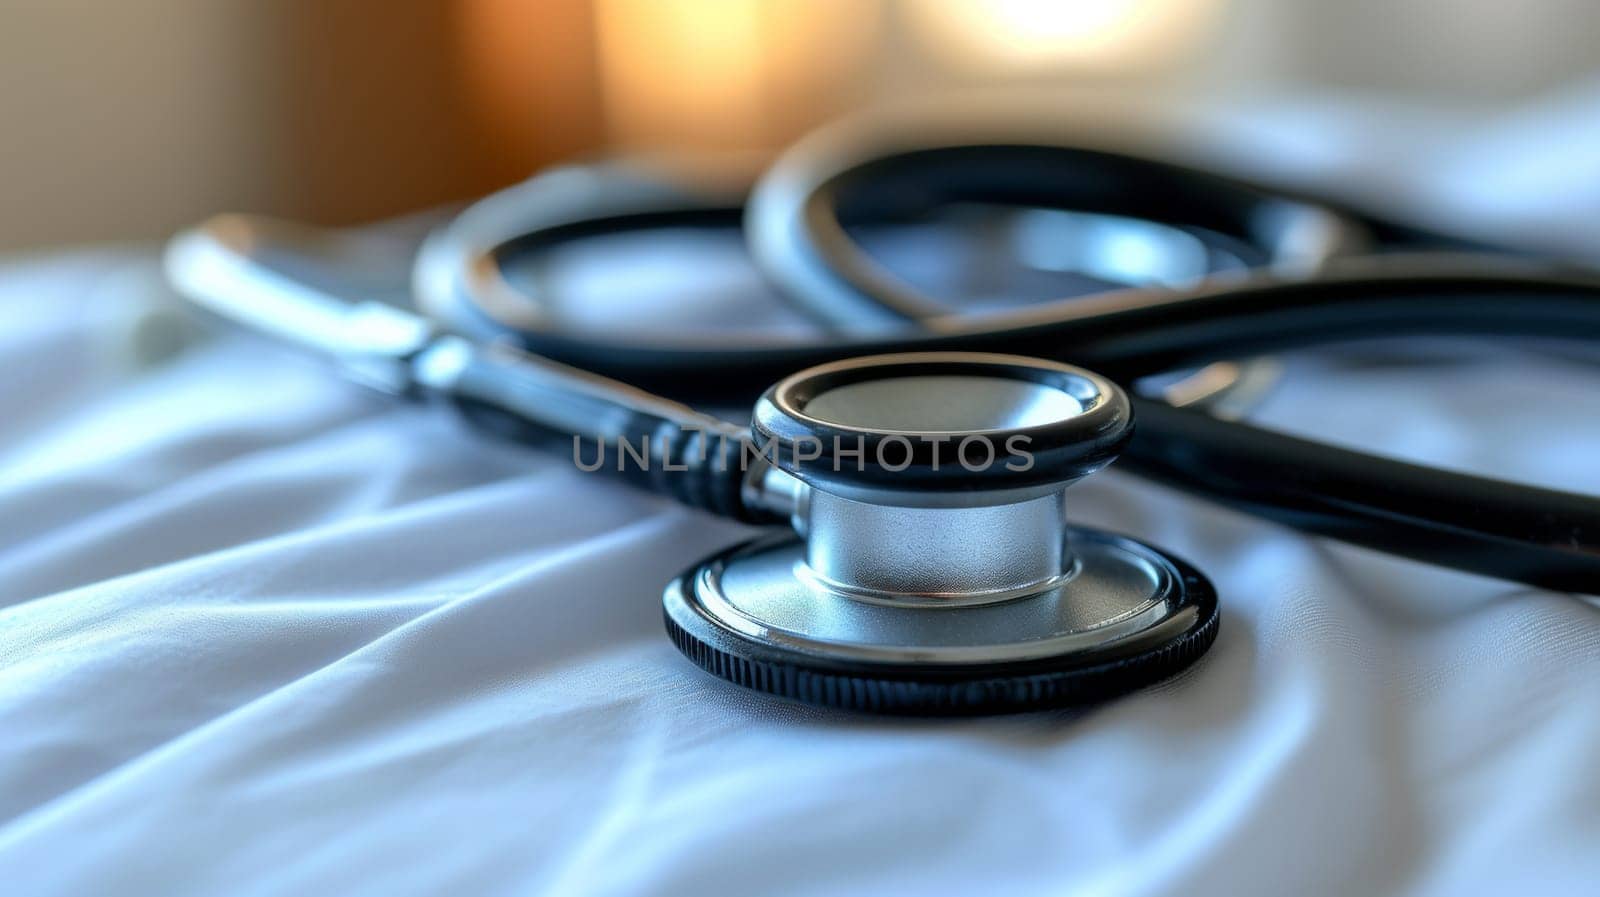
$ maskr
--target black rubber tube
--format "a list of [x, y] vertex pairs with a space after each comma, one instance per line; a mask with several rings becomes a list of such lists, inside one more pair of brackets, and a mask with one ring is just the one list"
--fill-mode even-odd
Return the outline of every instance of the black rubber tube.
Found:
[[[804, 367], [861, 355], [915, 351], [985, 351], [1037, 356], [1083, 366], [1126, 384], [1141, 377], [1221, 359], [1378, 336], [1432, 335], [1525, 336], [1600, 341], [1600, 277], [1521, 258], [1381, 255], [1339, 262], [1306, 279], [1265, 274], [1185, 292], [1132, 290], [1055, 302], [981, 319], [927, 318], [886, 333], [761, 346], [702, 340], [675, 345], [590, 340], [513, 322], [461, 295], [459, 317], [514, 340], [530, 351], [675, 398], [732, 408], [748, 404], [770, 384]], [[1138, 430], [1123, 464], [1150, 477], [1296, 527], [1405, 556], [1543, 587], [1600, 593], [1600, 499], [1412, 465], [1142, 402]], [[710, 204], [663, 213], [607, 209], [606, 226], [723, 225], [730, 209]], [[800, 265], [829, 264], [850, 237], [841, 229], [802, 232]], [[1462, 244], [1364, 220], [1367, 229], [1408, 248]], [[498, 246], [485, 260], [503, 265], [519, 250], [543, 242], [537, 233]], [[814, 181], [839, 196], [839, 181], [821, 170]], [[520, 297], [534, 309], [524, 320], [537, 320], [538, 297]], [[571, 227], [576, 216], [566, 209], [558, 226]], [[798, 190], [794, 201], [809, 205], [809, 191]]]

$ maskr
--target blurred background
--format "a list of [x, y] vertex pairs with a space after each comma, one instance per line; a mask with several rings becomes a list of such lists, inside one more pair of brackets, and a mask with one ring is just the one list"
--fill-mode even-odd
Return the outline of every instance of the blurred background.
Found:
[[851, 107], [983, 88], [1135, 94], [1193, 106], [1217, 97], [1316, 96], [1354, 104], [1401, 103], [1466, 120], [1501, 115], [1584, 84], [1600, 62], [1600, 4], [1585, 0], [991, 0], [140, 0], [0, 0], [0, 214], [0, 250], [97, 241], [155, 239], [217, 210], [249, 210], [329, 224], [354, 223], [488, 192], [551, 162], [621, 149], [771, 149]]

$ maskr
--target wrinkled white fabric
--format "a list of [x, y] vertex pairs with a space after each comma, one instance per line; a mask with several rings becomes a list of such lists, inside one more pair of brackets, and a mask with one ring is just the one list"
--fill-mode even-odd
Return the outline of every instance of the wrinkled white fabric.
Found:
[[[10, 264], [0, 274], [0, 886], [5, 894], [1121, 894], [1593, 893], [1599, 876], [1600, 610], [1585, 600], [1446, 572], [1301, 535], [1110, 471], [1073, 489], [1071, 510], [1082, 521], [1141, 536], [1197, 562], [1219, 586], [1226, 614], [1217, 646], [1194, 668], [1161, 686], [1093, 710], [969, 721], [885, 720], [817, 710], [749, 694], [699, 672], [662, 637], [658, 593], [666, 580], [742, 531], [573, 469], [568, 458], [493, 444], [441, 413], [372, 396], [289, 353], [238, 335], [208, 339], [159, 364], [140, 366], [138, 310], [161, 300], [144, 254], [76, 253]], [[1300, 357], [1259, 416], [1275, 425], [1434, 462], [1600, 493], [1600, 394], [1593, 365], [1525, 351], [1491, 366], [1441, 362], [1405, 370], [1348, 355]]]

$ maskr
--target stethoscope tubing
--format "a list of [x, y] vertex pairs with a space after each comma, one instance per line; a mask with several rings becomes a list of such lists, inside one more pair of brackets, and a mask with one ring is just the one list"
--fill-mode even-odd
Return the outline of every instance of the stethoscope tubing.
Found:
[[[545, 204], [519, 235], [478, 246], [452, 287], [425, 296], [430, 309], [463, 329], [675, 399], [731, 407], [751, 401], [763, 387], [800, 368], [856, 356], [911, 351], [986, 351], [1037, 356], [1089, 367], [1125, 383], [1150, 375], [1225, 359], [1381, 336], [1446, 335], [1600, 340], [1600, 279], [1587, 272], [1518, 257], [1415, 252], [1428, 238], [1395, 225], [1382, 230], [1407, 235], [1407, 252], [1330, 260], [1315, 274], [1286, 276], [1266, 270], [1187, 291], [1130, 289], [971, 318], [950, 314], [820, 341], [722, 342], [704, 338], [684, 343], [587, 339], [560, 332], [538, 308], [538, 298], [510, 286], [504, 270], [517, 253], [583, 233], [664, 226], [727, 226], [740, 211], [726, 194], [704, 200], [649, 188], [632, 197], [612, 195], [598, 206]], [[1120, 464], [1164, 483], [1288, 525], [1406, 557], [1546, 588], [1583, 592], [1600, 591], [1600, 499], [1398, 461], [1137, 398], [1138, 431]]]

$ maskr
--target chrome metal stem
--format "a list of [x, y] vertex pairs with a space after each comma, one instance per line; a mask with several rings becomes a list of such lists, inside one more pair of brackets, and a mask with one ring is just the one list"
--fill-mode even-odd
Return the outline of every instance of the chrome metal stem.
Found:
[[921, 507], [859, 501], [812, 489], [806, 519], [806, 569], [799, 572], [822, 588], [879, 603], [953, 605], [982, 604], [1030, 595], [1058, 586], [1071, 576], [1074, 564], [1067, 545], [1063, 490], [1019, 501], [951, 507]]

